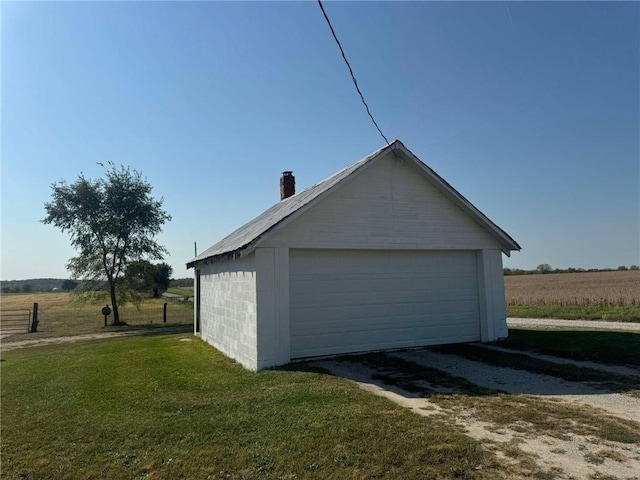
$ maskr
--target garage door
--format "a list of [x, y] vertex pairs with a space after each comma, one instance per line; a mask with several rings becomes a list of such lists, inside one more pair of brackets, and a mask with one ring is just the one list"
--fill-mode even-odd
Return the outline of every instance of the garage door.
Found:
[[290, 287], [291, 357], [295, 358], [342, 353], [472, 341], [480, 340], [478, 289], [476, 270], [476, 254], [472, 251], [394, 251], [290, 250]]

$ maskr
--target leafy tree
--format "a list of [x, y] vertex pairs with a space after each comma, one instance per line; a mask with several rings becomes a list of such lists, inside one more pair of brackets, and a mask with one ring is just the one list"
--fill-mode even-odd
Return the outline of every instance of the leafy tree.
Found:
[[71, 291], [75, 290], [78, 285], [78, 282], [70, 279], [68, 279], [63, 281], [61, 285], [61, 289], [65, 291]]
[[171, 266], [165, 263], [161, 263], [156, 265], [155, 266], [155, 271], [153, 293], [154, 298], [158, 298], [160, 295], [160, 290], [165, 291], [169, 288], [170, 285], [171, 275], [173, 271]]
[[537, 266], [536, 269], [539, 273], [548, 273], [552, 271], [552, 267], [548, 264], [541, 264]]
[[631, 265], [629, 268], [629, 270], [637, 270], [640, 268], [636, 265]]
[[33, 288], [34, 287], [30, 284], [23, 284], [21, 288], [22, 292], [24, 293], [28, 293], [32, 292]]
[[138, 292], [151, 292], [154, 298], [160, 298], [160, 291], [166, 291], [169, 287], [172, 267], [165, 263], [153, 264], [146, 260], [141, 260], [130, 263], [127, 267], [125, 274], [125, 285], [132, 290]]
[[11, 293], [11, 287], [9, 287], [3, 286], [2, 289], [2, 293], [8, 294]]
[[626, 271], [627, 269], [627, 267], [623, 265], [619, 266], [617, 268], [618, 271]]
[[81, 173], [74, 183], [70, 184], [63, 180], [52, 185], [52, 201], [45, 204], [46, 216], [41, 222], [53, 225], [69, 233], [72, 246], [77, 250], [78, 255], [70, 259], [67, 266], [74, 278], [95, 281], [108, 287], [113, 315], [113, 325], [120, 325], [118, 306], [121, 296], [118, 287], [128, 264], [133, 261], [145, 258], [160, 260], [167, 251], [154, 240], [161, 231], [163, 224], [172, 218], [162, 208], [163, 199], [155, 200], [151, 195], [152, 187], [138, 171], [122, 166], [118, 169], [111, 164], [104, 177], [96, 180], [88, 179]]

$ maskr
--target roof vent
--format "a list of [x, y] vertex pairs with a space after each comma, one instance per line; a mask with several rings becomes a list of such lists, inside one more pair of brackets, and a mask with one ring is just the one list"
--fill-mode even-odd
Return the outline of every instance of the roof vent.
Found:
[[280, 191], [281, 201], [292, 196], [295, 194], [295, 178], [292, 173], [292, 171], [284, 171], [280, 180]]

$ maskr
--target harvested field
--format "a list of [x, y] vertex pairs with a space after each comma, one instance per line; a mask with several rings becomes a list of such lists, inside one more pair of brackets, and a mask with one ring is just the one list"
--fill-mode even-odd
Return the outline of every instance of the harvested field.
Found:
[[[47, 293], [12, 294], [4, 294], [0, 296], [0, 327], [3, 325], [7, 312], [17, 309], [27, 311], [32, 309], [34, 303], [39, 303], [38, 316], [39, 321], [37, 333], [26, 333], [26, 321], [24, 332], [7, 336], [4, 328], [0, 328], [3, 337], [3, 342], [61, 336], [89, 334], [113, 330], [122, 330], [123, 327], [104, 327], [104, 317], [100, 311], [108, 301], [81, 302], [74, 295], [64, 292], [49, 292]], [[120, 307], [121, 320], [131, 327], [147, 326], [153, 324], [163, 324], [164, 304], [167, 300], [162, 298], [158, 299], [149, 298], [144, 300], [138, 307], [130, 303]], [[193, 322], [193, 302], [177, 302], [169, 301], [167, 307], [167, 324], [189, 324]], [[113, 316], [109, 316], [108, 321], [109, 325], [113, 320]]]
[[505, 276], [506, 304], [512, 306], [525, 305], [589, 306], [612, 307], [623, 307], [640, 305], [640, 270], [622, 271], [519, 275]]

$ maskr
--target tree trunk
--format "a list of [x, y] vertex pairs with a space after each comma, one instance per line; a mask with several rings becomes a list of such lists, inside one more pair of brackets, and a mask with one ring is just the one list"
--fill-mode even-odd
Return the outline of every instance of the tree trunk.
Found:
[[113, 319], [113, 325], [120, 325], [120, 322], [117, 302], [116, 295], [116, 291], [115, 284], [111, 282], [110, 283], [110, 295], [112, 307]]

